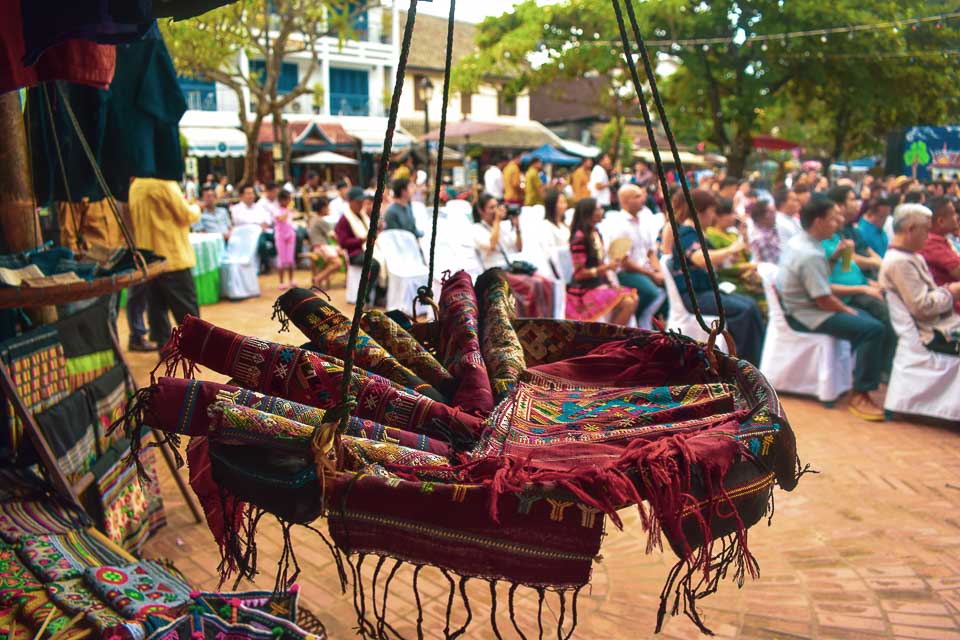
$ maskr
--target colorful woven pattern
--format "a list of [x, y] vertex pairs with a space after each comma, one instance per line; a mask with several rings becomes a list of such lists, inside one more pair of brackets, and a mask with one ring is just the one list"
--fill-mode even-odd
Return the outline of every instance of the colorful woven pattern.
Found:
[[457, 385], [456, 381], [440, 362], [411, 335], [381, 310], [373, 309], [364, 314], [361, 320], [361, 328], [378, 342], [402, 364], [446, 396], [450, 397], [455, 393]]
[[111, 325], [109, 304], [106, 300], [102, 300], [81, 311], [60, 320], [54, 326], [57, 332], [64, 351], [66, 373], [71, 391], [75, 391], [94, 380], [115, 366], [117, 362], [110, 330]]
[[113, 636], [119, 640], [141, 638], [145, 636], [144, 624], [128, 620], [114, 611], [95, 595], [82, 577], [53, 583], [47, 587], [50, 597], [56, 605], [72, 617], [83, 612], [85, 621], [97, 629], [98, 637], [103, 638]]
[[500, 402], [510, 393], [525, 367], [522, 347], [511, 322], [516, 306], [510, 287], [500, 270], [491, 270], [481, 275], [477, 282], [477, 291], [481, 306], [481, 350], [489, 375], [495, 402]]
[[97, 438], [99, 450], [104, 452], [117, 441], [123, 435], [117, 432], [111, 435], [107, 433], [111, 425], [122, 417], [133, 391], [131, 387], [128, 373], [121, 365], [112, 368], [85, 387], [85, 391], [89, 394], [94, 406], [94, 415], [97, 422]]
[[153, 613], [163, 613], [186, 603], [190, 598], [191, 589], [181, 579], [159, 563], [145, 560], [133, 564], [112, 566], [106, 565], [87, 569], [84, 576], [87, 584], [94, 593], [127, 619], [142, 619]]
[[10, 543], [16, 543], [24, 536], [48, 533], [65, 533], [88, 526], [87, 517], [62, 505], [57, 499], [46, 499], [0, 502], [0, 538]]
[[97, 456], [95, 419], [86, 393], [82, 390], [72, 394], [60, 402], [35, 416], [36, 421], [42, 433], [49, 444], [58, 466], [70, 482], [75, 483], [86, 473], [90, 471]]
[[29, 570], [19, 558], [12, 547], [0, 542], [0, 606], [10, 606], [26, 593], [43, 589], [43, 585]]
[[439, 351], [444, 365], [459, 383], [457, 391], [452, 400], [453, 405], [475, 415], [484, 416], [493, 408], [494, 402], [486, 367], [481, 353], [478, 332], [479, 315], [475, 293], [470, 276], [461, 270], [445, 281], [439, 303], [439, 319], [441, 335]]
[[143, 451], [140, 458], [147, 477], [141, 480], [135, 467], [125, 461], [129, 451], [125, 441], [119, 441], [98, 460], [94, 470], [101, 506], [101, 518], [105, 532], [112, 541], [128, 550], [136, 552], [150, 536], [165, 524], [165, 517], [157, 474], [154, 448]]
[[18, 600], [19, 609], [18, 616], [36, 635], [46, 623], [46, 627], [40, 637], [45, 638], [62, 638], [66, 640], [84, 638], [90, 636], [90, 630], [84, 621], [75, 622], [65, 611], [53, 602], [46, 590], [39, 590], [26, 593]]
[[94, 536], [82, 529], [62, 534], [45, 534], [21, 537], [18, 547], [18, 554], [27, 567], [44, 582], [51, 582], [81, 577], [87, 568], [105, 564], [116, 564], [124, 559]]
[[[346, 356], [351, 323], [349, 319], [315, 293], [307, 289], [297, 288], [282, 294], [276, 303], [286, 315], [322, 353], [342, 358]], [[447, 401], [440, 393], [397, 360], [375, 340], [361, 330], [358, 335], [354, 355], [354, 361], [358, 367], [377, 374], [439, 402]]]

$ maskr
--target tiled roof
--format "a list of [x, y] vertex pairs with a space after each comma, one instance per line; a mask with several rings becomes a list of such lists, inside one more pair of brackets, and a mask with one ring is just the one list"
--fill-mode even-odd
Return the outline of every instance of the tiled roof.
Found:
[[[408, 67], [412, 69], [435, 70], [442, 71], [444, 66], [447, 29], [447, 18], [417, 14], [408, 62]], [[456, 21], [454, 30], [453, 64], [474, 52], [475, 46], [476, 25], [472, 23]], [[406, 20], [406, 12], [400, 12], [400, 25], [401, 33]]]

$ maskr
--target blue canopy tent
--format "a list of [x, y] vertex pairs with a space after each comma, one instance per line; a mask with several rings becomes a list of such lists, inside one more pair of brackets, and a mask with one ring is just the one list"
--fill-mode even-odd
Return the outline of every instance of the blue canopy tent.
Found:
[[530, 162], [533, 158], [539, 159], [545, 164], [551, 164], [561, 166], [573, 166], [579, 164], [583, 159], [563, 152], [548, 144], [544, 144], [536, 149], [522, 156], [522, 161], [526, 163]]
[[836, 173], [848, 172], [853, 173], [864, 173], [868, 171], [879, 164], [881, 158], [873, 156], [868, 156], [852, 160], [841, 160], [831, 165], [830, 170]]

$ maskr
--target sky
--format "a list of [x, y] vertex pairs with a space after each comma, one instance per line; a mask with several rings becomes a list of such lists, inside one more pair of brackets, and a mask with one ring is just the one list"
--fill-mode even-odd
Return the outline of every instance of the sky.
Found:
[[[456, 16], [458, 20], [477, 22], [488, 16], [497, 16], [509, 10], [513, 5], [517, 4], [517, 0], [458, 0], [456, 10]], [[417, 4], [418, 12], [445, 17], [449, 14], [450, 0], [433, 0], [429, 2], [422, 0]], [[409, 5], [409, 0], [398, 0], [401, 9], [406, 9]]]

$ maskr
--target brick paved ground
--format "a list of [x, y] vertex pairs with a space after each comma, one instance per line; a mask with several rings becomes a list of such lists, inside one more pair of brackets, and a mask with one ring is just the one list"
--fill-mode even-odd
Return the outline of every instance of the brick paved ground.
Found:
[[[784, 403], [797, 435], [801, 457], [822, 473], [805, 476], [794, 493], [777, 492], [773, 526], [758, 525], [750, 531], [750, 546], [760, 563], [762, 576], [739, 590], [728, 582], [702, 604], [705, 620], [721, 638], [760, 639], [822, 638], [867, 640], [877, 638], [960, 639], [960, 458], [957, 427], [901, 421], [872, 424], [853, 419], [841, 402], [832, 410], [806, 399], [784, 398]], [[645, 556], [645, 540], [634, 513], [628, 513], [624, 532], [609, 527], [602, 549], [603, 560], [595, 565], [592, 586], [581, 595], [577, 638], [642, 638], [652, 636], [658, 596], [672, 558], [664, 553]], [[163, 485], [170, 525], [147, 545], [146, 556], [171, 558], [195, 584], [215, 588], [218, 553], [205, 526], [194, 524], [168, 473], [163, 475]], [[332, 638], [352, 638], [356, 620], [350, 598], [339, 593], [335, 569], [326, 549], [313, 534], [295, 533], [302, 574], [300, 580], [305, 604], [322, 618]], [[203, 318], [240, 332], [290, 342], [269, 318], [277, 281], [265, 277], [263, 298], [239, 303], [224, 303], [203, 309]], [[408, 568], [397, 574], [389, 599], [390, 620], [405, 637], [414, 637], [415, 611], [413, 599], [402, 586], [411, 584]], [[442, 629], [447, 583], [440, 573], [425, 569], [420, 578], [428, 631]], [[274, 563], [281, 549], [277, 526], [265, 523], [258, 534], [261, 575], [256, 584], [272, 586]], [[476, 617], [468, 638], [487, 638], [490, 596], [485, 582], [468, 589]], [[528, 636], [536, 635], [536, 595], [518, 592], [517, 616]], [[683, 639], [699, 635], [683, 617], [670, 620], [660, 637]], [[152, 354], [130, 354], [137, 380], [145, 382], [156, 358]], [[560, 614], [557, 600], [549, 598], [543, 614], [553, 620]], [[504, 637], [515, 637], [505, 617], [500, 620]], [[342, 304], [343, 289], [333, 290], [334, 302]], [[125, 326], [121, 320], [121, 339], [125, 341]]]

